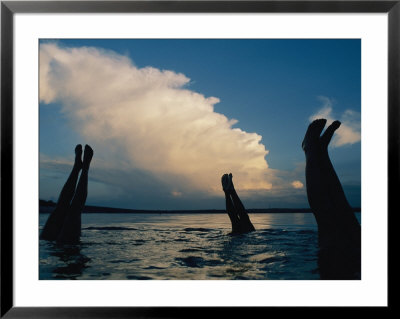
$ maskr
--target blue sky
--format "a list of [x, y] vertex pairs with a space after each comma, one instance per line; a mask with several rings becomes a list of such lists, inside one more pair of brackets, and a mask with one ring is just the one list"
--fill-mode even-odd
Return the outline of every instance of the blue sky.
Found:
[[323, 115], [330, 120], [338, 119], [344, 122], [330, 148], [331, 157], [350, 203], [355, 206], [361, 206], [361, 155], [360, 128], [361, 98], [361, 40], [126, 40], [115, 40], [41, 40], [40, 49], [40, 198], [56, 200], [59, 192], [68, 175], [73, 158], [73, 149], [77, 143], [93, 145], [95, 155], [90, 176], [88, 204], [145, 209], [187, 209], [224, 208], [224, 202], [220, 184], [220, 175], [232, 171], [236, 187], [247, 208], [278, 207], [308, 207], [304, 185], [304, 154], [300, 146], [306, 129], [313, 116]]

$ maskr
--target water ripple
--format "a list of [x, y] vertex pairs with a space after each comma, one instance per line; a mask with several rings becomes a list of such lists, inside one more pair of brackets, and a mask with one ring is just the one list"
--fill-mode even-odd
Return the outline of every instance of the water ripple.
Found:
[[[269, 219], [260, 226], [255, 223], [256, 231], [247, 234], [228, 236], [230, 230], [227, 216], [220, 214], [201, 216], [197, 215], [149, 216], [122, 215], [116, 218], [114, 214], [83, 214], [82, 243], [78, 245], [62, 245], [40, 240], [39, 273], [41, 279], [107, 279], [111, 280], [186, 279], [225, 279], [234, 280], [257, 279], [319, 279], [317, 268], [317, 227], [275, 226], [273, 219], [278, 216], [256, 215], [252, 220]], [[288, 225], [281, 221], [276, 225]], [[40, 227], [46, 221], [42, 219]]]

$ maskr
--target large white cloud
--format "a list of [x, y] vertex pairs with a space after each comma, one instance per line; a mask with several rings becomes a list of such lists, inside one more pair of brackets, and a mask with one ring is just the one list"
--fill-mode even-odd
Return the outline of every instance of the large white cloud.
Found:
[[261, 136], [255, 133], [249, 133], [233, 126], [236, 121], [214, 111], [214, 105], [220, 101], [214, 97], [206, 97], [185, 87], [191, 81], [185, 75], [171, 71], [157, 69], [152, 67], [138, 68], [126, 57], [115, 53], [89, 47], [71, 48], [63, 48], [54, 43], [40, 45], [40, 101], [47, 104], [58, 102], [62, 104], [62, 111], [69, 120], [71, 127], [87, 139], [94, 149], [96, 158], [108, 165], [110, 169], [128, 170], [132, 169], [147, 171], [164, 185], [169, 185], [172, 196], [182, 196], [189, 188], [213, 193], [221, 191], [220, 178], [223, 173], [233, 172], [238, 189], [249, 190], [271, 189], [274, 178], [274, 171], [269, 169], [265, 157], [268, 152], [261, 142]]
[[359, 142], [361, 139], [361, 120], [360, 113], [354, 111], [349, 109], [344, 112], [339, 118], [336, 118], [332, 115], [333, 111], [332, 102], [330, 98], [324, 97], [319, 97], [323, 104], [322, 108], [318, 112], [311, 116], [310, 116], [309, 120], [312, 121], [319, 118], [323, 118], [327, 119], [327, 123], [326, 127], [330, 125], [333, 121], [337, 120], [341, 120], [341, 125], [335, 134], [330, 144], [334, 147], [339, 147], [348, 144], [353, 144]]

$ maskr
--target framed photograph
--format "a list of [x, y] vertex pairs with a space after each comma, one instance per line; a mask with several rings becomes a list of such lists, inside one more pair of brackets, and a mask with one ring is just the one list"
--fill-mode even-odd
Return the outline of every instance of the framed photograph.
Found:
[[399, 184], [398, 157], [400, 1], [6, 1], [1, 2], [1, 316], [12, 317], [187, 317], [194, 313], [224, 314], [228, 306], [244, 314], [261, 307], [284, 307], [298, 310], [313, 307], [389, 307], [389, 229], [389, 212], [397, 208], [392, 197]]

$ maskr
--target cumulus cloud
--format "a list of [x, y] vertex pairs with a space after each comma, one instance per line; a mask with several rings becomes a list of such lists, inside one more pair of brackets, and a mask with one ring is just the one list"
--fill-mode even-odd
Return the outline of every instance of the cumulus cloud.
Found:
[[[71, 127], [84, 137], [94, 148], [97, 163], [102, 162], [104, 169], [124, 171], [143, 171], [151, 175], [153, 180], [169, 188], [169, 194], [175, 197], [182, 197], [188, 189], [197, 189], [209, 193], [221, 192], [220, 177], [223, 173], [232, 172], [238, 182], [237, 188], [247, 190], [271, 189], [274, 176], [264, 157], [269, 153], [261, 142], [261, 135], [247, 132], [232, 126], [238, 122], [214, 111], [214, 105], [219, 102], [218, 98], [205, 96], [187, 88], [190, 79], [183, 74], [151, 67], [138, 68], [129, 58], [115, 53], [91, 47], [63, 48], [54, 43], [47, 43], [40, 46], [40, 101], [47, 105], [58, 101], [62, 106], [62, 111], [69, 121]], [[103, 175], [103, 182], [112, 177]]]
[[303, 188], [304, 184], [303, 186], [303, 183], [297, 180], [295, 182], [294, 180], [291, 184], [295, 189], [299, 189]]
[[312, 121], [319, 118], [323, 118], [327, 119], [327, 126], [329, 126], [333, 121], [338, 120], [341, 122], [341, 126], [339, 128], [336, 132], [330, 144], [334, 147], [339, 147], [348, 144], [353, 144], [359, 142], [361, 139], [361, 118], [360, 113], [356, 112], [352, 110], [347, 110], [339, 117], [335, 118], [332, 114], [333, 113], [332, 100], [326, 97], [319, 97], [323, 104], [322, 108], [315, 114], [310, 117], [309, 120]]

